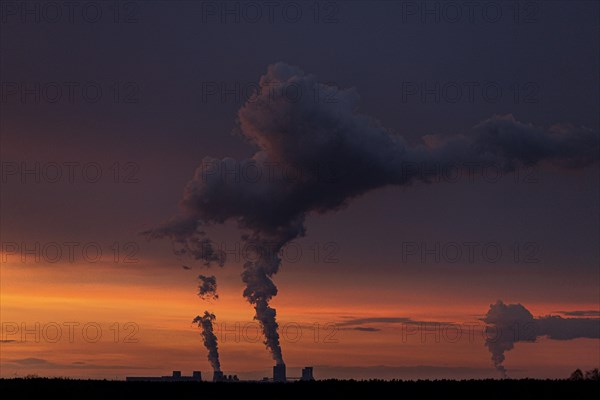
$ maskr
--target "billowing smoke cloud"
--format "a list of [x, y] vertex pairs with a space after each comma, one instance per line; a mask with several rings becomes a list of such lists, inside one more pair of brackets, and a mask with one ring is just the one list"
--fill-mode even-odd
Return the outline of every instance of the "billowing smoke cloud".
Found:
[[534, 317], [527, 309], [520, 304], [512, 304], [506, 305], [500, 300], [495, 304], [491, 305], [489, 311], [483, 319], [484, 322], [491, 325], [496, 329], [495, 334], [490, 334], [485, 343], [492, 355], [492, 360], [496, 369], [500, 372], [503, 378], [507, 378], [506, 369], [503, 365], [505, 358], [504, 353], [512, 349], [516, 341], [535, 341], [536, 337], [534, 326]]
[[516, 342], [534, 342], [540, 337], [545, 336], [551, 339], [560, 340], [567, 340], [581, 338], [600, 338], [600, 318], [563, 318], [559, 316], [547, 316], [535, 318], [522, 304], [506, 304], [499, 300], [494, 304], [492, 304], [483, 321], [495, 328], [488, 333], [485, 344], [491, 353], [494, 365], [503, 378], [507, 377], [506, 370], [503, 364], [505, 357], [505, 353], [513, 348]]
[[[222, 267], [225, 261], [225, 256], [224, 252], [216, 249], [208, 237], [206, 237], [206, 233], [198, 229], [198, 223], [188, 217], [177, 216], [153, 229], [142, 232], [149, 240], [155, 239], [170, 238], [173, 246], [173, 252], [179, 256], [185, 256], [202, 261], [204, 265], [209, 266], [215, 263]], [[189, 267], [183, 266], [184, 269], [190, 269]]]
[[213, 323], [216, 319], [215, 315], [207, 311], [205, 311], [203, 316], [196, 316], [192, 322], [195, 323], [202, 328], [202, 335], [204, 344], [208, 351], [208, 359], [214, 371], [221, 371], [219, 358], [217, 338], [213, 330]]
[[217, 282], [215, 276], [211, 276], [199, 275], [198, 277], [199, 281], [198, 290], [198, 296], [204, 300], [214, 300], [218, 299], [217, 288]]
[[260, 90], [246, 102], [238, 112], [240, 133], [258, 149], [252, 157], [238, 161], [231, 158], [218, 159], [206, 157], [185, 188], [180, 205], [182, 214], [146, 234], [151, 238], [170, 237], [179, 252], [205, 262], [223, 264], [223, 254], [214, 247], [203, 231], [211, 225], [234, 220], [244, 232], [241, 240], [259, 250], [257, 258], [245, 263], [242, 277], [247, 286], [243, 294], [255, 308], [256, 318], [262, 325], [266, 344], [278, 364], [283, 362], [277, 329], [276, 312], [268, 303], [278, 291], [272, 280], [282, 263], [278, 253], [286, 243], [305, 234], [304, 220], [309, 212], [322, 213], [344, 207], [350, 200], [371, 190], [388, 185], [407, 185], [417, 181], [430, 182], [447, 168], [474, 164], [493, 165], [507, 172], [520, 164], [532, 165], [544, 161], [571, 168], [586, 166], [598, 159], [596, 134], [588, 129], [569, 126], [556, 126], [546, 129], [518, 122], [511, 116], [495, 116], [477, 125], [469, 132], [448, 137], [426, 135], [421, 144], [411, 146], [400, 136], [393, 134], [374, 119], [357, 112], [359, 97], [355, 89], [342, 89], [318, 83], [317, 78], [282, 62], [270, 66], [259, 82]]

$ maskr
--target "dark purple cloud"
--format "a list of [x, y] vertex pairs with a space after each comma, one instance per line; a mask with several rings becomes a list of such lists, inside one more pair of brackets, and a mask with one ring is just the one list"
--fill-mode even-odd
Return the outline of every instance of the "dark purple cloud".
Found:
[[350, 329], [358, 331], [367, 332], [377, 332], [382, 330], [380, 328], [368, 327], [352, 327], [354, 328], [350, 328]]
[[262, 326], [266, 344], [277, 364], [283, 363], [275, 311], [269, 304], [278, 291], [271, 278], [278, 272], [281, 262], [279, 251], [289, 240], [306, 235], [305, 220], [308, 213], [324, 213], [345, 207], [350, 200], [375, 189], [390, 185], [409, 185], [417, 181], [428, 182], [446, 168], [493, 165], [507, 172], [521, 164], [530, 165], [546, 162], [565, 168], [581, 168], [598, 160], [598, 135], [589, 129], [567, 125], [558, 125], [546, 128], [520, 122], [511, 115], [495, 116], [478, 124], [469, 131], [450, 136], [428, 135], [419, 144], [411, 145], [401, 136], [394, 134], [373, 118], [358, 112], [359, 97], [355, 89], [343, 89], [319, 83], [316, 77], [284, 63], [270, 65], [259, 81], [260, 90], [245, 103], [237, 113], [241, 135], [258, 149], [251, 157], [241, 160], [205, 157], [186, 186], [180, 203], [181, 214], [146, 234], [151, 238], [170, 237], [178, 254], [185, 254], [209, 264], [223, 265], [224, 257], [213, 245], [204, 231], [212, 225], [235, 220], [242, 232], [242, 241], [258, 249], [258, 258], [245, 263], [242, 278], [246, 286], [243, 294], [256, 310], [255, 317]]

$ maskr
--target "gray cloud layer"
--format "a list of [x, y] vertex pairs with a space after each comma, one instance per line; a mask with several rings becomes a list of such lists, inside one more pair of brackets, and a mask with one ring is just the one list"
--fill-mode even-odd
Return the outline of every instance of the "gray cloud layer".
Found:
[[428, 326], [444, 326], [453, 325], [453, 322], [424, 321], [414, 320], [407, 317], [370, 317], [366, 318], [351, 318], [338, 323], [335, 325], [343, 329], [346, 327], [351, 327], [350, 329], [361, 331], [368, 331], [372, 332], [381, 330], [380, 328], [372, 327], [363, 327], [363, 325], [380, 324], [391, 324], [416, 325], [427, 327]]
[[558, 311], [556, 312], [567, 316], [576, 317], [600, 317], [600, 311], [594, 310], [578, 310], [574, 311]]

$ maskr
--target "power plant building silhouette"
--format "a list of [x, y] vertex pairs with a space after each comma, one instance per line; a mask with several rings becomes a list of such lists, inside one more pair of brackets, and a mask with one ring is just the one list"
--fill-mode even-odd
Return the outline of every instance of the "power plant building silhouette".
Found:
[[192, 376], [182, 376], [181, 371], [173, 371], [172, 376], [150, 377], [126, 377], [126, 381], [146, 381], [169, 382], [201, 382], [202, 380], [200, 371], [193, 371]]
[[313, 373], [313, 367], [306, 367], [302, 369], [302, 373], [301, 380], [304, 381], [312, 381], [314, 380]]
[[285, 364], [278, 364], [273, 367], [273, 381], [276, 382], [285, 382], [287, 381], [286, 374], [286, 368]]
[[[145, 376], [130, 376], [126, 377], [126, 381], [167, 382], [202, 382], [202, 375], [200, 371], [193, 371], [192, 376], [183, 376], [180, 371], [172, 371], [172, 375], [168, 376], [149, 377]], [[301, 377], [295, 377], [287, 378], [286, 364], [278, 364], [273, 367], [273, 374], [272, 379], [265, 378], [261, 381], [284, 382], [299, 380], [304, 381], [314, 381], [313, 372], [313, 367], [308, 367], [302, 368], [302, 372]], [[212, 382], [239, 382], [240, 380], [237, 375], [226, 375], [221, 371], [213, 371]]]

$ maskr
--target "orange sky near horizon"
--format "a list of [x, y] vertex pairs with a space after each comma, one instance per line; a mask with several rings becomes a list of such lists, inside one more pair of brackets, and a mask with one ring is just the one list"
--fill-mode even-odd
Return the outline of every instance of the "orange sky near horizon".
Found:
[[[206, 309], [217, 314], [216, 330], [223, 369], [247, 378], [257, 378], [268, 373], [273, 361], [262, 343], [259, 326], [253, 319], [253, 310], [241, 295], [242, 283], [220, 285], [218, 301], [204, 302], [195, 295], [195, 271], [162, 269], [146, 266], [152, 273], [145, 273], [142, 265], [129, 268], [106, 265], [78, 265], [44, 266], [5, 262], [2, 266], [1, 295], [2, 344], [1, 377], [34, 374], [42, 376], [63, 376], [122, 379], [129, 375], [165, 375], [176, 369], [189, 373], [194, 369], [210, 374], [210, 368], [198, 329], [191, 324], [192, 318]], [[450, 369], [432, 373], [435, 377], [465, 377], [459, 368], [469, 368], [469, 376], [497, 377], [484, 344], [483, 324], [477, 319], [487, 311], [490, 301], [457, 298], [449, 303], [446, 292], [429, 292], [425, 298], [419, 291], [388, 293], [389, 306], [381, 302], [375, 286], [356, 293], [355, 288], [340, 286], [331, 290], [337, 299], [353, 299], [353, 301], [319, 301], [319, 293], [323, 289], [315, 285], [298, 289], [284, 288], [272, 303], [277, 310], [283, 352], [290, 374], [304, 365], [328, 366], [321, 377], [353, 377], [352, 372], [344, 369], [373, 367], [371, 372], [360, 371], [356, 376], [373, 377], [386, 373], [381, 367], [417, 367], [414, 373], [389, 373], [401, 378], [431, 377], [431, 372], [418, 372], [421, 366], [430, 366]], [[574, 368], [594, 368], [600, 348], [599, 340], [582, 339], [566, 342], [542, 339], [535, 343], [517, 343], [515, 349], [507, 353], [506, 366], [514, 377], [536, 376], [564, 377]], [[384, 322], [364, 324], [374, 331], [358, 331], [344, 327], [344, 322], [352, 318], [379, 318], [405, 317], [417, 321], [428, 321], [424, 332], [402, 323]], [[546, 315], [561, 310], [594, 309], [594, 304], [567, 304], [537, 303], [526, 305], [534, 315]], [[226, 283], [239, 272], [232, 268], [214, 271]], [[430, 321], [453, 323], [455, 329], [444, 330]], [[274, 279], [285, 287], [285, 269]], [[405, 296], [414, 297], [415, 301], [399, 306]], [[457, 340], [457, 328], [461, 333]]]

